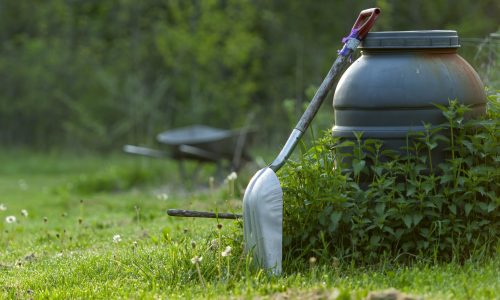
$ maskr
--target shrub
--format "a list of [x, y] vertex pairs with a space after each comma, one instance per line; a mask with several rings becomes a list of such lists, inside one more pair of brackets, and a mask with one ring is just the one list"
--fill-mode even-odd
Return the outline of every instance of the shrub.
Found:
[[[422, 257], [437, 261], [458, 260], [462, 261], [478, 251], [491, 252], [498, 245], [500, 230], [499, 188], [500, 176], [500, 149], [499, 145], [500, 113], [498, 96], [489, 98], [487, 117], [480, 120], [463, 121], [468, 108], [452, 100], [449, 107], [440, 107], [448, 122], [437, 127], [425, 126], [427, 131], [408, 138], [408, 147], [397, 153], [384, 151], [381, 141], [363, 139], [361, 133], [356, 134], [356, 141], [340, 141], [327, 132], [309, 150], [304, 152], [298, 162], [291, 161], [279, 174], [284, 193], [284, 252], [288, 259], [307, 258], [314, 256], [319, 258], [348, 260], [357, 264], [372, 264], [388, 257], [396, 261], [406, 261], [414, 257]], [[446, 158], [441, 162], [432, 161], [433, 154], [439, 149], [444, 149]], [[353, 153], [347, 154], [343, 147], [351, 147]]]

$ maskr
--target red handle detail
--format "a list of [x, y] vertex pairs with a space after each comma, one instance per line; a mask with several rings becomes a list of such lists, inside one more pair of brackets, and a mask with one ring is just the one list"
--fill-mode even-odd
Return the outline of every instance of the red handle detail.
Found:
[[353, 30], [357, 30], [358, 32], [358, 40], [363, 40], [374, 24], [379, 15], [381, 11], [379, 8], [372, 8], [361, 11], [352, 29]]

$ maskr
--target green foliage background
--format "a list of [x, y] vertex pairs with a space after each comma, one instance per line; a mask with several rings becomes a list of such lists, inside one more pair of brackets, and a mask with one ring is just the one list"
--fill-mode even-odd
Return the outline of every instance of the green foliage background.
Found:
[[[319, 84], [340, 47], [340, 38], [347, 34], [359, 10], [377, 5], [383, 9], [383, 15], [374, 30], [456, 29], [462, 37], [484, 37], [498, 30], [498, 17], [500, 10], [495, 0], [469, 1], [464, 0], [412, 1], [381, 0], [375, 1], [223, 0], [156, 0], [142, 1], [120, 0], [48, 0], [44, 1], [6, 0], [0, 2], [0, 141], [4, 145], [21, 145], [44, 149], [60, 147], [109, 151], [125, 143], [152, 143], [156, 133], [169, 128], [197, 123], [228, 128], [242, 126], [251, 112], [255, 113], [254, 123], [260, 126], [260, 138], [272, 143], [274, 137], [290, 131], [289, 112], [283, 104], [283, 99], [291, 99], [292, 117], [299, 114], [307, 98], [307, 86]], [[478, 56], [478, 42], [468, 46], [465, 42], [461, 53], [479, 69], [487, 65], [491, 57]]]

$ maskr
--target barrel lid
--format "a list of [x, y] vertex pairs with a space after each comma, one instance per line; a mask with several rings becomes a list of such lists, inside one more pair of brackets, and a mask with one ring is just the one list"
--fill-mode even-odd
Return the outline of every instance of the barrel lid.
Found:
[[368, 33], [366, 37], [362, 42], [359, 48], [362, 49], [407, 49], [430, 48], [459, 48], [460, 46], [458, 35], [456, 31], [452, 30], [424, 30], [422, 31], [395, 31], [373, 32]]

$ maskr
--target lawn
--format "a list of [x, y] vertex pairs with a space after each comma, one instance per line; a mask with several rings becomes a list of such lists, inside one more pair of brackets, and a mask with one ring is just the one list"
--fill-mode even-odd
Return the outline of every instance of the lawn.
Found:
[[[230, 195], [227, 184], [223, 183], [208, 188], [208, 175], [213, 170], [205, 170], [199, 183], [181, 182], [174, 163], [166, 161], [149, 161], [118, 154], [105, 157], [63, 154], [40, 154], [22, 151], [3, 151], [0, 156], [0, 202], [5, 210], [0, 211], [0, 298], [44, 298], [56, 299], [79, 298], [143, 298], [147, 299], [166, 298], [249, 298], [294, 299], [312, 298], [319, 299], [365, 299], [370, 292], [395, 288], [403, 293], [427, 299], [500, 299], [500, 260], [499, 255], [474, 257], [462, 264], [419, 261], [403, 266], [390, 263], [361, 268], [353, 265], [306, 261], [293, 272], [289, 270], [281, 277], [268, 276], [266, 272], [251, 267], [250, 259], [242, 253], [242, 223], [235, 221], [220, 221], [221, 227], [216, 220], [172, 218], [166, 215], [167, 208], [238, 210], [242, 197]], [[236, 187], [244, 188], [249, 179], [243, 175], [236, 180]], [[7, 216], [15, 216], [16, 222], [7, 222]], [[196, 256], [204, 258], [198, 262], [192, 262]], [[254, 170], [246, 170], [250, 175]]]

